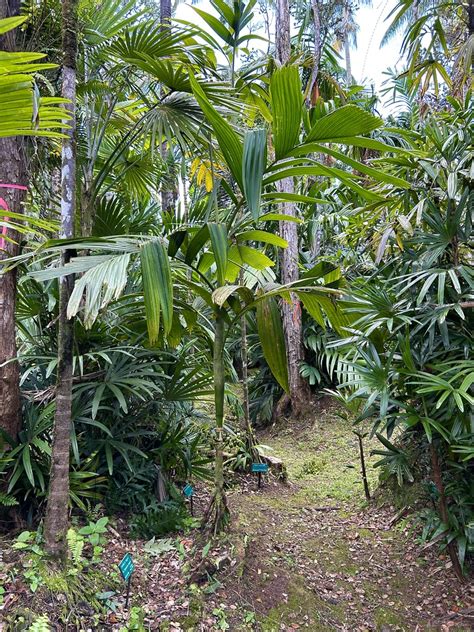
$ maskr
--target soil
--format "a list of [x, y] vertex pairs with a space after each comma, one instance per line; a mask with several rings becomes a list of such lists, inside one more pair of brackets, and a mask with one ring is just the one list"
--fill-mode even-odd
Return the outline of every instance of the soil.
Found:
[[[453, 575], [448, 557], [434, 546], [422, 547], [415, 514], [381, 499], [388, 495], [378, 493], [368, 504], [363, 491], [357, 440], [349, 426], [324, 399], [307, 418], [291, 424], [283, 423], [258, 438], [269, 454], [283, 459], [288, 472], [287, 484], [267, 475], [260, 490], [255, 476], [238, 476], [228, 494], [232, 518], [230, 533], [210, 546], [195, 529], [184, 537], [162, 539], [150, 544], [140, 541], [132, 542], [123, 536], [127, 525], [118, 523], [111, 531], [99, 568], [112, 595], [101, 615], [69, 616], [70, 626], [60, 619], [56, 608], [62, 603], [57, 590], [39, 590], [32, 596], [19, 576], [17, 552], [6, 551], [5, 562], [0, 575], [6, 589], [0, 609], [0, 630], [27, 630], [37, 614], [47, 614], [52, 630], [150, 630], [201, 632], [255, 630], [267, 632], [303, 630], [377, 632], [474, 631], [474, 585], [468, 581], [461, 585]], [[116, 571], [116, 564], [127, 550], [133, 555], [137, 567], [133, 576], [130, 607], [125, 609], [125, 588]], [[195, 511], [202, 514], [209, 496], [205, 487], [196, 485]], [[378, 471], [372, 467], [377, 457], [367, 456], [369, 485], [373, 493], [378, 485]], [[367, 455], [373, 446], [365, 439]]]

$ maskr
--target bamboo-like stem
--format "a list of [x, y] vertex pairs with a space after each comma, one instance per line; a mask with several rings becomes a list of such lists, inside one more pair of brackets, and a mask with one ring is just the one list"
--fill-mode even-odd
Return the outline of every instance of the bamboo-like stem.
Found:
[[[430, 444], [430, 450], [433, 478], [439, 494], [439, 507], [438, 507], [440, 518], [445, 525], [449, 525], [449, 517], [446, 497], [439, 459], [436, 447], [432, 441]], [[454, 542], [452, 540], [447, 547], [453, 567], [453, 571], [460, 582], [464, 584], [465, 580], [462, 570]]]
[[358, 438], [360, 458], [361, 462], [361, 472], [364, 489], [365, 496], [367, 501], [370, 502], [371, 499], [366, 470], [365, 458], [362, 438], [361, 434], [357, 433], [356, 434]]
[[[55, 419], [51, 460], [51, 476], [44, 530], [46, 551], [55, 558], [64, 558], [67, 552], [66, 535], [68, 523], [70, 440], [72, 402], [74, 327], [73, 321], [67, 319], [67, 307], [74, 285], [74, 279], [71, 274], [60, 278], [58, 353], [58, 364]], [[63, 12], [63, 69], [62, 94], [69, 102], [65, 107], [70, 114], [69, 127], [65, 128], [62, 149], [61, 210], [61, 238], [71, 238], [74, 234], [74, 226], [76, 199], [76, 152], [75, 129], [76, 77], [77, 38], [77, 8], [78, 0], [64, 0], [62, 4]], [[70, 249], [62, 252], [62, 265], [66, 265], [73, 254]]]
[[[255, 446], [256, 444], [253, 430], [250, 418], [250, 407], [248, 383], [248, 355], [247, 332], [246, 314], [243, 314], [240, 319], [241, 331], [241, 351], [242, 373], [243, 408], [244, 416], [244, 425], [246, 436], [246, 440], [247, 448], [252, 455], [252, 460], [259, 460], [259, 455]], [[240, 284], [243, 285], [243, 272], [241, 269], [240, 274]]]
[[216, 321], [213, 354], [214, 386], [216, 436], [215, 447], [215, 486], [214, 495], [205, 516], [203, 526], [205, 526], [207, 522], [215, 535], [224, 529], [228, 522], [229, 512], [224, 487], [223, 444], [224, 405], [225, 387], [224, 347], [225, 343], [225, 324], [224, 317], [225, 313], [222, 308], [216, 308], [215, 315]]

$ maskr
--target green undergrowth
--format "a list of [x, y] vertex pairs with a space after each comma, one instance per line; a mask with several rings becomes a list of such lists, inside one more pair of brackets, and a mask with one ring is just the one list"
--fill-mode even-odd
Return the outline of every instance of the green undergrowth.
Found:
[[[378, 547], [374, 530], [362, 527], [351, 519], [367, 506], [361, 478], [358, 441], [349, 424], [331, 411], [326, 411], [313, 425], [301, 423], [282, 428], [279, 432], [264, 436], [260, 441], [272, 447], [271, 454], [282, 459], [288, 470], [289, 485], [276, 490], [269, 486], [260, 493], [239, 496], [236, 500], [238, 514], [234, 527], [261, 542], [260, 546], [268, 545], [268, 538], [279, 548], [258, 560], [261, 576], [271, 577], [275, 571], [286, 573], [288, 586], [280, 590], [284, 597], [268, 602], [258, 617], [260, 631], [267, 632], [279, 631], [283, 625], [291, 629], [292, 624], [318, 632], [354, 624], [355, 619], [370, 620], [377, 630], [410, 630], [403, 613], [412, 591], [411, 578], [405, 576], [402, 570], [391, 575], [388, 585], [379, 585], [361, 566]], [[379, 457], [370, 455], [370, 451], [379, 446], [377, 441], [365, 437], [364, 445], [370, 490], [374, 494], [379, 483], [379, 472], [373, 466]], [[301, 561], [327, 576], [336, 593], [324, 594], [318, 590], [318, 582], [309, 582]], [[396, 529], [378, 536], [393, 541], [390, 546], [394, 560], [404, 555], [400, 531]], [[311, 530], [313, 520], [333, 525], [333, 529]], [[254, 590], [260, 595], [272, 590], [272, 581]], [[354, 594], [351, 607], [338, 592]], [[361, 548], [355, 557], [352, 547], [355, 540]], [[300, 521], [302, 526], [300, 537], [294, 537]], [[249, 574], [243, 581], [256, 582], [255, 577]]]
[[[319, 420], [311, 427], [300, 431], [298, 427], [291, 426], [280, 432], [277, 436], [266, 439], [271, 445], [274, 455], [282, 459], [287, 467], [290, 481], [296, 483], [300, 489], [293, 498], [292, 503], [295, 506], [326, 501], [346, 502], [350, 501], [363, 506], [365, 499], [360, 472], [361, 467], [357, 437], [352, 433], [348, 422], [331, 413], [327, 413], [324, 420]], [[377, 456], [371, 456], [370, 451], [376, 446], [377, 440], [369, 441], [367, 437], [364, 441], [367, 473], [370, 488], [374, 490], [378, 482], [378, 472], [373, 466], [377, 460]]]

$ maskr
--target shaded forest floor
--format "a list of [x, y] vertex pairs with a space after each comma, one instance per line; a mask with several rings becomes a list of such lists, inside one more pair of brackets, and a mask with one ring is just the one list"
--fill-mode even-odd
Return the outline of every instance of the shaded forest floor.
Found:
[[[102, 589], [113, 593], [102, 615], [95, 614], [87, 599], [68, 600], [61, 597], [61, 588], [49, 588], [48, 598], [41, 590], [31, 598], [20, 577], [14, 580], [15, 559], [7, 556], [7, 572], [0, 573], [6, 587], [0, 618], [27, 622], [31, 612], [48, 615], [53, 630], [121, 630], [206, 631], [228, 630], [291, 631], [303, 629], [316, 631], [468, 631], [474, 629], [474, 586], [457, 584], [445, 556], [439, 556], [435, 546], [422, 550], [416, 539], [412, 517], [398, 520], [399, 508], [376, 499], [367, 506], [360, 479], [357, 440], [348, 427], [323, 400], [306, 422], [274, 429], [258, 439], [287, 465], [289, 480], [287, 485], [270, 476], [260, 491], [253, 476], [238, 477], [228, 496], [233, 517], [230, 534], [209, 550], [194, 530], [187, 537], [167, 538], [151, 544], [127, 541], [119, 524], [113, 529], [98, 570], [106, 577]], [[131, 608], [124, 608], [124, 590], [116, 570], [116, 563], [126, 551], [132, 552], [137, 568], [133, 577]], [[207, 501], [206, 489], [197, 487], [196, 511], [200, 515]], [[368, 457], [370, 485], [375, 490], [378, 473], [373, 470], [374, 457]], [[58, 607], [64, 613], [68, 604], [68, 623], [58, 623]], [[2, 630], [21, 630], [29, 627], [4, 623]]]

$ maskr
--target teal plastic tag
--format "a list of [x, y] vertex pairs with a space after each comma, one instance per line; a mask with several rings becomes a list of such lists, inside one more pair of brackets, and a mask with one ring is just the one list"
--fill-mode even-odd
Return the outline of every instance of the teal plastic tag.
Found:
[[258, 473], [259, 472], [264, 473], [268, 472], [269, 467], [268, 464], [264, 463], [252, 463], [251, 471], [254, 472]]
[[119, 569], [124, 580], [127, 581], [133, 572], [135, 568], [132, 558], [130, 553], [127, 553], [118, 565]]

